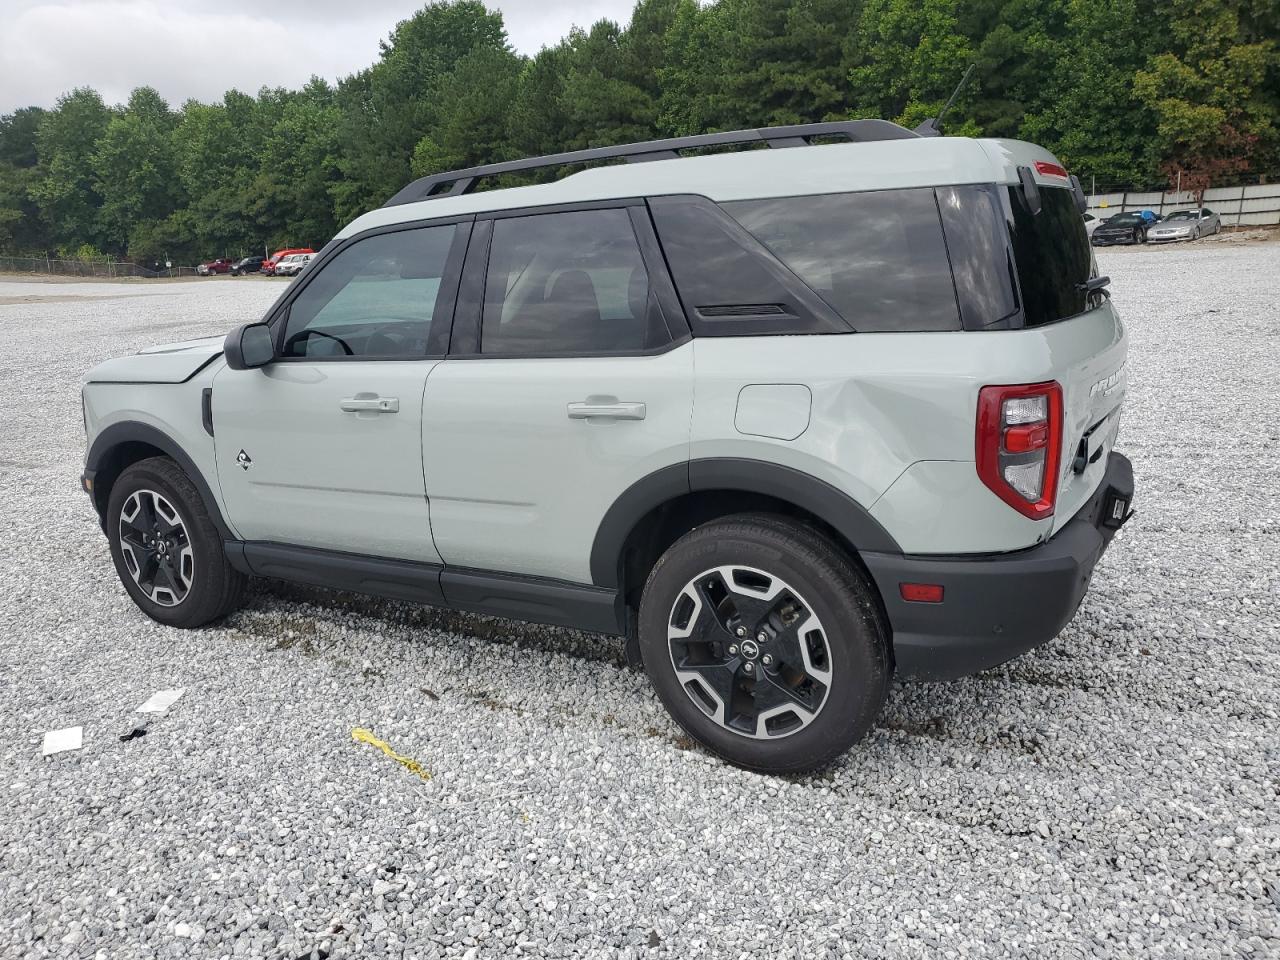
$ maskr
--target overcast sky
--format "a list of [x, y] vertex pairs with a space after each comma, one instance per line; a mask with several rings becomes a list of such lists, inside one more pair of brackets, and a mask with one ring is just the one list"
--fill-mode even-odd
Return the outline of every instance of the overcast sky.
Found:
[[[252, 94], [263, 86], [300, 87], [313, 73], [334, 80], [371, 64], [377, 58], [378, 42], [388, 36], [395, 24], [423, 5], [426, 0], [198, 0], [0, 0], [0, 115], [26, 105], [52, 106], [59, 95], [77, 86], [94, 86], [109, 104], [125, 101], [133, 87], [151, 84], [176, 107], [189, 97], [211, 102], [233, 87]], [[486, 0], [489, 8], [501, 8], [512, 44], [521, 52], [531, 54], [563, 37], [572, 25], [587, 26], [603, 17], [626, 22], [635, 0]]]

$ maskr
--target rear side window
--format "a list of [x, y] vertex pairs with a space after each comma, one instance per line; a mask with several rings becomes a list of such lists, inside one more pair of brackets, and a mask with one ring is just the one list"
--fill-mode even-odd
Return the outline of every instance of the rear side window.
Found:
[[701, 196], [673, 196], [652, 198], [648, 203], [676, 286], [696, 336], [847, 333], [850, 326], [789, 267], [721, 207]]
[[731, 202], [722, 206], [833, 307], [854, 330], [861, 332], [958, 330], [961, 325], [934, 190], [925, 188]]
[[1011, 211], [1010, 231], [1018, 278], [1022, 294], [1025, 326], [1038, 326], [1078, 315], [1088, 309], [1088, 294], [1084, 285], [1091, 275], [1092, 259], [1086, 228], [1071, 191], [1065, 188], [1049, 187], [1041, 184], [1040, 191], [1042, 210], [1034, 216], [1025, 204], [1020, 187], [1008, 187], [1008, 201]]
[[621, 208], [503, 218], [494, 222], [482, 315], [481, 354], [609, 353], [638, 351], [654, 345], [648, 333], [647, 310], [649, 280], [628, 210]]
[[1018, 311], [1015, 271], [1010, 249], [1008, 227], [998, 188], [993, 185], [968, 185], [938, 188], [936, 192], [952, 266], [957, 298], [966, 330], [1010, 326]]

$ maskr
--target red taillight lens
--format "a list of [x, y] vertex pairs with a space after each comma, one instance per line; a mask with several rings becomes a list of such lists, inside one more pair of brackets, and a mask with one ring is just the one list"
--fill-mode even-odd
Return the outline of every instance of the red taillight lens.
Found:
[[1024, 515], [1037, 520], [1052, 516], [1055, 507], [1062, 442], [1062, 391], [1057, 381], [1037, 384], [983, 387], [979, 392], [976, 439], [976, 458], [978, 474], [983, 483], [1005, 502]]
[[1067, 179], [1068, 174], [1065, 168], [1058, 164], [1045, 161], [1035, 161], [1034, 166], [1037, 172], [1042, 175], [1055, 176]]
[[910, 602], [941, 603], [944, 598], [944, 585], [934, 584], [910, 583], [902, 582], [900, 586], [900, 595], [902, 599]]

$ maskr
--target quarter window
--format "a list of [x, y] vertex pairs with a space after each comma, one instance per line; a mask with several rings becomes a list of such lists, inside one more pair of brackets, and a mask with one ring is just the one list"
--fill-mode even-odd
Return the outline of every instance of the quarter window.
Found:
[[425, 356], [452, 244], [457, 226], [447, 225], [379, 234], [356, 242], [321, 267], [290, 306], [282, 351], [284, 357], [333, 358], [351, 356], [399, 358]]
[[656, 346], [648, 321], [649, 279], [628, 211], [622, 208], [606, 209], [505, 218], [494, 221], [482, 316], [481, 354], [536, 354], [629, 352]]
[[856, 332], [959, 330], [960, 319], [937, 206], [932, 189], [895, 190], [729, 202], [721, 206], [832, 306]]

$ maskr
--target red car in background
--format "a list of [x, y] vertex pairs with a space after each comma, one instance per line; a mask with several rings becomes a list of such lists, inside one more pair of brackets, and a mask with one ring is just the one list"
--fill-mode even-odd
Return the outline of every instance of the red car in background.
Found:
[[231, 269], [233, 260], [226, 258], [218, 258], [214, 260], [200, 264], [196, 268], [198, 274], [203, 276], [228, 273]]
[[314, 253], [311, 248], [287, 248], [275, 252], [264, 262], [261, 268], [261, 272], [267, 275], [274, 275], [277, 264], [284, 258], [293, 254]]

